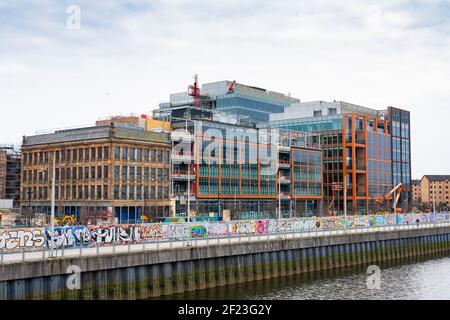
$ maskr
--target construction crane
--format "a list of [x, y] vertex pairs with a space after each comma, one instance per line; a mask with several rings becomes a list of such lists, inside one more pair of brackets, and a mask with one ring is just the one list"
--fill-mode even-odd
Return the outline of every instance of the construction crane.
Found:
[[194, 105], [196, 108], [200, 108], [201, 106], [201, 99], [200, 88], [198, 84], [198, 76], [196, 73], [194, 77], [195, 80], [193, 85], [189, 85], [188, 90], [188, 95], [192, 96], [194, 99]]
[[227, 94], [231, 94], [234, 93], [234, 88], [236, 84], [236, 80], [234, 80], [228, 88], [227, 93]]

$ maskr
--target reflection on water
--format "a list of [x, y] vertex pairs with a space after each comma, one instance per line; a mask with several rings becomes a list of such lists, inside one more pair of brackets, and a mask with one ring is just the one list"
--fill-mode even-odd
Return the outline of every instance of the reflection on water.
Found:
[[355, 299], [441, 299], [450, 300], [450, 257], [446, 257], [423, 261], [416, 261], [409, 264], [399, 265], [389, 264], [381, 265], [381, 289], [368, 289], [366, 285], [367, 278], [366, 267], [362, 267], [340, 271], [331, 271], [259, 281], [174, 295], [160, 298], [163, 299], [248, 299], [255, 300], [276, 299], [281, 300], [292, 299], [296, 300], [307, 299]]

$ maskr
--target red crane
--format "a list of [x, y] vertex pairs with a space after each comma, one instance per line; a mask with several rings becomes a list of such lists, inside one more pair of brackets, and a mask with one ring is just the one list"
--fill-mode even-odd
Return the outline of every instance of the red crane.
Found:
[[234, 87], [236, 83], [236, 80], [234, 80], [228, 88], [227, 94], [230, 94], [234, 93]]
[[192, 96], [194, 99], [194, 105], [196, 108], [200, 108], [201, 107], [201, 103], [200, 98], [201, 100], [200, 88], [198, 84], [198, 76], [196, 73], [194, 79], [195, 79], [194, 84], [189, 86], [188, 89], [188, 95]]

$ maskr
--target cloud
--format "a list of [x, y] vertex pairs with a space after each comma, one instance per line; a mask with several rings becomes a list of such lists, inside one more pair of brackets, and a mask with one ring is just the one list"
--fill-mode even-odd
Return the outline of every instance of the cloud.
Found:
[[[124, 1], [104, 0], [95, 2], [86, 0], [40, 1], [1, 1], [0, 7], [0, 94], [2, 101], [0, 108], [0, 132], [4, 140], [17, 142], [23, 134], [31, 134], [37, 130], [93, 123], [97, 118], [111, 114], [144, 113], [153, 109], [171, 93], [185, 90], [194, 73], [199, 73], [201, 82], [229, 79], [287, 93], [304, 100], [324, 99], [329, 100], [337, 99], [378, 108], [390, 105], [408, 108], [413, 112], [413, 176], [427, 173], [449, 173], [450, 164], [441, 160], [450, 158], [450, 148], [429, 149], [432, 139], [450, 140], [445, 120], [450, 114], [448, 110], [450, 74], [450, 1], [362, 1], [358, 0], [268, 1], [132, 0]], [[67, 28], [67, 6], [77, 4], [81, 10], [81, 29], [72, 31]]]

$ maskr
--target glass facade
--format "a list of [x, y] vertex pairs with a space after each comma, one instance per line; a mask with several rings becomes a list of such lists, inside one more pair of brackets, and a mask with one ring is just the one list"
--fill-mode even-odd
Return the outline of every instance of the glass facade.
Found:
[[[301, 216], [319, 214], [322, 201], [322, 153], [320, 149], [320, 136], [293, 131], [274, 129], [257, 129], [211, 121], [193, 121], [194, 138], [192, 144], [194, 152], [193, 168], [190, 172], [196, 172], [191, 176], [193, 196], [190, 202], [190, 208], [199, 218], [212, 215], [221, 217], [224, 210], [230, 210], [232, 219], [276, 218], [280, 206], [283, 217]], [[175, 173], [179, 169], [180, 175], [173, 178], [176, 202], [176, 213], [182, 214], [187, 211], [187, 179], [186, 164], [175, 164]], [[179, 153], [174, 158], [180, 157], [183, 152], [178, 152], [180, 148], [175, 144], [173, 150]], [[192, 148], [186, 147], [185, 151]]]
[[228, 95], [224, 96], [218, 96], [216, 102], [216, 108], [219, 110], [238, 115], [244, 116], [248, 116], [255, 122], [265, 122], [269, 121], [269, 115], [272, 113], [280, 113], [284, 111], [284, 107], [288, 104], [282, 104], [267, 100], [257, 97], [252, 97], [248, 96], [238, 93]]
[[391, 154], [392, 158], [392, 184], [397, 186], [400, 182], [405, 186], [406, 190], [401, 194], [399, 202], [399, 207], [402, 206], [405, 210], [412, 203], [411, 186], [411, 165], [410, 142], [410, 112], [408, 111], [390, 107], [388, 110], [391, 123], [391, 136], [392, 150]]

